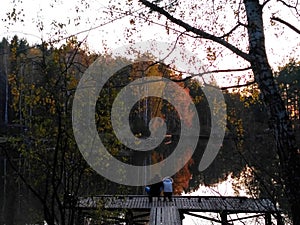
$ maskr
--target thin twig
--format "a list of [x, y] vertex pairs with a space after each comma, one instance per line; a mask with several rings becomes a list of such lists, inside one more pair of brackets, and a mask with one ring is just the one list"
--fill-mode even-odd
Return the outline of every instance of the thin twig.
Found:
[[273, 20], [281, 23], [285, 25], [297, 33], [300, 34], [300, 30], [298, 29], [297, 28], [286, 21], [280, 18], [276, 17], [271, 17], [271, 20]]

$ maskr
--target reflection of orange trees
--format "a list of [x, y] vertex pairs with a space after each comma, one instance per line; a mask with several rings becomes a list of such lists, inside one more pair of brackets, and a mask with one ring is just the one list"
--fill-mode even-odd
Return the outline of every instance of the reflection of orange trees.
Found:
[[[174, 179], [174, 184], [173, 186], [175, 195], [178, 195], [182, 193], [189, 188], [189, 182], [192, 177], [192, 174], [190, 170], [190, 166], [194, 163], [193, 159], [190, 159], [180, 171], [175, 174]], [[192, 149], [188, 149], [185, 151], [192, 151]], [[186, 158], [185, 160], [187, 160]]]
[[[187, 127], [191, 127], [194, 115], [190, 108], [190, 103], [185, 100], [184, 96], [186, 93], [189, 95], [190, 90], [184, 86], [184, 83], [179, 81], [182, 79], [182, 75], [174, 72], [165, 65], [151, 62], [140, 62], [132, 64], [132, 69], [130, 75], [131, 79], [133, 80], [144, 77], [151, 76], [155, 76], [170, 79], [170, 82], [176, 82], [182, 89], [176, 89], [172, 88], [172, 92], [170, 93], [170, 89], [168, 88], [169, 82], [159, 83], [149, 86], [148, 87], [146, 82], [136, 89], [136, 95], [138, 95], [140, 91], [145, 91], [145, 88], [148, 88], [148, 91], [151, 92], [150, 88], [155, 88], [161, 90], [161, 96], [164, 96], [166, 90], [168, 90], [168, 95], [171, 95], [171, 98], [176, 99], [177, 104], [176, 106], [168, 104], [161, 98], [152, 98], [142, 99], [138, 109], [138, 114], [141, 115], [149, 124], [150, 118], [159, 117], [164, 119], [166, 123], [171, 123], [171, 125], [167, 125], [168, 129], [164, 144], [151, 153], [151, 163], [154, 164], [163, 160], [169, 156], [170, 150], [174, 150], [177, 146], [175, 139], [183, 135], [182, 130], [180, 132], [180, 125], [177, 123], [182, 123]], [[189, 162], [174, 176], [174, 194], [179, 194], [188, 188], [191, 176], [190, 167], [194, 160], [181, 158], [177, 160], [184, 160]], [[163, 121], [158, 120], [150, 126], [154, 133], [163, 126]], [[180, 112], [180, 118], [174, 114], [174, 111]], [[186, 151], [192, 151], [188, 145]]]

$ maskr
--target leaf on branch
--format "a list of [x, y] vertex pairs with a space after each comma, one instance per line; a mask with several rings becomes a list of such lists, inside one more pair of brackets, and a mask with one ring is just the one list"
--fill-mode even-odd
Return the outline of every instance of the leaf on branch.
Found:
[[130, 23], [131, 25], [135, 25], [135, 20], [134, 19], [130, 19]]

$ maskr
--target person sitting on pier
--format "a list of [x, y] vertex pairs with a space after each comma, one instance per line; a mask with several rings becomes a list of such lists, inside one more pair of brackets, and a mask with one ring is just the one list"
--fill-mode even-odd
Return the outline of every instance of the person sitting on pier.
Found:
[[170, 200], [168, 201], [172, 201], [173, 188], [172, 184], [173, 186], [173, 179], [170, 177], [165, 177], [162, 182], [163, 182], [163, 190], [164, 196], [164, 200], [165, 202], [167, 197]]
[[162, 189], [163, 189], [163, 184], [161, 180], [160, 182], [152, 184], [149, 186], [150, 188], [148, 196], [149, 197], [149, 201], [151, 204], [153, 197], [158, 197], [158, 201], [160, 201], [160, 197]]

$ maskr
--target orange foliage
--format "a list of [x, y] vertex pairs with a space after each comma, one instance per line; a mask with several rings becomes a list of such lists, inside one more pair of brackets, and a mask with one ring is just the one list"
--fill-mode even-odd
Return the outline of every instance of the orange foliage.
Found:
[[[182, 78], [180, 74], [176, 74], [169, 69], [165, 66], [160, 64], [153, 64], [153, 62], [139, 62], [133, 64], [131, 70], [130, 76], [132, 80], [133, 80], [147, 76], [155, 76], [168, 78], [172, 80], [178, 80]], [[183, 82], [177, 82], [177, 84], [183, 88], [176, 89], [171, 93], [178, 104], [177, 106], [177, 110], [180, 110], [182, 118], [181, 119], [184, 124], [188, 127], [191, 127], [194, 115], [190, 108], [190, 103], [184, 99], [185, 94], [189, 95], [190, 90], [184, 86]], [[189, 167], [194, 163], [192, 159], [185, 158], [189, 161], [173, 176], [174, 182], [174, 195], [179, 195], [185, 191], [189, 186], [189, 182], [192, 176]], [[162, 111], [163, 105], [163, 99], [159, 99], [149, 99], [148, 103], [151, 108], [156, 110], [151, 110], [151, 118], [158, 117], [165, 119], [165, 116]], [[152, 164], [158, 163], [166, 157], [163, 153], [159, 153], [154, 151], [151, 155], [151, 160]], [[152, 132], [158, 129], [165, 123], [161, 120], [159, 121], [157, 120], [155, 124], [152, 124]], [[187, 147], [186, 151], [193, 151]], [[186, 157], [191, 156], [188, 153]], [[162, 88], [165, 89], [167, 84]]]
[[[173, 178], [174, 180], [174, 185], [173, 183], [174, 191], [174, 195], [179, 195], [185, 191], [189, 186], [189, 182], [192, 177], [192, 173], [190, 171], [189, 167], [194, 163], [193, 159], [189, 159], [188, 161], [181, 170], [176, 173]], [[188, 151], [191, 151], [191, 149], [188, 149]], [[187, 160], [186, 158], [185, 160]]]

